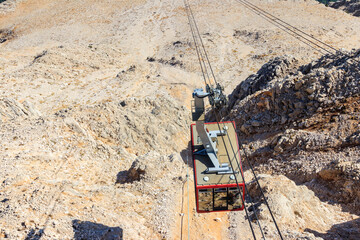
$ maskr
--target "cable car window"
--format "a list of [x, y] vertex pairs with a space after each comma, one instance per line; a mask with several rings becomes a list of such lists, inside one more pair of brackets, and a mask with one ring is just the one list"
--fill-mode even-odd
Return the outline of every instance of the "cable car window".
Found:
[[[206, 212], [212, 211], [235, 210], [243, 208], [243, 204], [241, 198], [242, 194], [238, 194], [239, 192], [237, 187], [231, 187], [227, 188], [216, 188], [198, 189], [198, 210], [203, 211], [208, 211]], [[241, 191], [243, 187], [240, 187]]]
[[[228, 200], [228, 210], [231, 210], [243, 208], [242, 207], [241, 193], [240, 195], [237, 187], [231, 187], [230, 189], [229, 187]], [[240, 187], [241, 192], [242, 191], [242, 187]]]
[[214, 210], [226, 210], [228, 209], [227, 198], [227, 188], [215, 188], [214, 191]]
[[213, 189], [199, 189], [198, 196], [198, 198], [199, 210], [204, 211], [212, 211], [213, 209]]

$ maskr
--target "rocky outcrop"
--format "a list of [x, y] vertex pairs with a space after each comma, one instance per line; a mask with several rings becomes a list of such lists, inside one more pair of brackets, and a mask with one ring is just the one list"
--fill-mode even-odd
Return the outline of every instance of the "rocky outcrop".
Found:
[[360, 17], [360, 2], [357, 0], [340, 0], [342, 1], [330, 2], [329, 1], [329, 6], [338, 9], [340, 9], [354, 16]]
[[359, 141], [360, 123], [360, 49], [346, 54], [339, 53], [331, 56], [327, 55], [309, 64], [297, 67], [295, 59], [275, 59], [264, 65], [257, 74], [251, 76], [238, 86], [230, 96], [230, 104], [228, 109], [222, 109], [223, 113], [228, 113], [224, 120], [235, 119], [240, 138], [251, 161], [255, 161], [258, 169], [286, 175], [300, 184], [305, 184], [316, 192], [317, 196], [324, 201], [330, 201], [342, 204], [349, 212], [360, 213], [359, 199], [360, 201], [358, 162], [360, 155], [360, 146]]
[[15, 10], [16, 4], [16, 0], [0, 0], [0, 16], [1, 14], [5, 14], [7, 13]]
[[13, 37], [14, 39], [15, 32], [14, 34], [14, 30], [8, 29], [0, 29], [0, 44], [12, 39]]
[[146, 172], [146, 167], [143, 163], [142, 165], [138, 159], [134, 161], [129, 169], [129, 170], [121, 172], [117, 175], [117, 178], [116, 183], [130, 183], [135, 181], [139, 181], [143, 176]]
[[297, 67], [298, 61], [293, 57], [290, 56], [286, 57], [277, 57], [271, 60], [267, 63], [263, 65], [259, 71], [255, 74], [250, 75], [247, 79], [240, 83], [229, 96], [229, 107], [232, 108], [237, 102], [250, 95], [260, 90], [265, 89], [275, 84], [277, 79], [280, 79], [289, 74]]
[[340, 114], [343, 113], [355, 120], [360, 116], [356, 111], [358, 107], [360, 79], [358, 62], [360, 58], [360, 50], [352, 53], [351, 58], [341, 55], [324, 57], [314, 62], [296, 69], [292, 69], [295, 73], [289, 74], [282, 78], [277, 78], [273, 69], [279, 69], [276, 71], [287, 73], [292, 71], [288, 69], [289, 65], [285, 65], [275, 60], [267, 64], [271, 66], [263, 67], [256, 76], [252, 75], [236, 88], [234, 92], [230, 95], [230, 113], [227, 118], [236, 118], [241, 131], [246, 135], [263, 133], [278, 130], [283, 130], [287, 128], [309, 128], [318, 126], [329, 121], [337, 121]]

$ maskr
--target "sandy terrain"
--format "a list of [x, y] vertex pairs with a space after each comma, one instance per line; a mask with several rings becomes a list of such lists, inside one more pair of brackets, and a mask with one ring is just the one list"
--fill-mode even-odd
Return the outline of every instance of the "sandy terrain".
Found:
[[[234, 214], [223, 213], [197, 214], [195, 208], [192, 173], [188, 193], [186, 179], [187, 169], [186, 160], [188, 156], [191, 94], [194, 89], [203, 85], [183, 2], [171, 0], [134, 1], [94, 0], [30, 0], [14, 1], [8, 0], [0, 4], [0, 165], [0, 238], [19, 239], [187, 239], [188, 207], [190, 212], [190, 239], [251, 239], [251, 234], [243, 212]], [[293, 55], [300, 66], [320, 57], [319, 53], [300, 43], [234, 1], [190, 1], [215, 72], [227, 94], [272, 58], [285, 55]], [[360, 36], [360, 20], [340, 10], [326, 7], [314, 1], [255, 1], [254, 3], [333, 46], [346, 49], [359, 48]], [[285, 201], [289, 206], [298, 204], [296, 211], [304, 210], [305, 217], [283, 215], [281, 207], [277, 208], [276, 215], [287, 239], [316, 239], [316, 232], [325, 233], [337, 224], [358, 219], [355, 213], [343, 212], [340, 206], [330, 204], [314, 195], [312, 190], [295, 184], [284, 176], [269, 176], [283, 185], [285, 189], [295, 189], [296, 200]], [[134, 162], [138, 162], [144, 171], [138, 180], [123, 182]], [[267, 182], [265, 177], [264, 184], [273, 190], [274, 208], [279, 195], [286, 196], [287, 192]], [[303, 209], [300, 192], [308, 196], [307, 210]], [[277, 239], [273, 227], [267, 227], [268, 239]], [[327, 215], [314, 222], [312, 212], [321, 215], [323, 210]], [[264, 224], [271, 225], [264, 213]], [[311, 226], [314, 232], [304, 231]], [[190, 207], [186, 204], [190, 196]], [[300, 224], [288, 223], [293, 220]]]

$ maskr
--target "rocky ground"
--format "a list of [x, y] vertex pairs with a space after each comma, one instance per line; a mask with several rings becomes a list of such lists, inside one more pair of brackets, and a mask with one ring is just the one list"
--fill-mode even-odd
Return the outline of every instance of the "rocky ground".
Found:
[[[288, 214], [287, 223], [295, 223], [298, 228], [325, 238], [356, 239], [360, 237], [360, 228], [359, 222], [355, 215], [350, 216], [350, 222], [355, 218], [354, 224], [349, 224], [350, 230], [344, 222], [341, 232], [339, 227], [323, 235], [312, 229], [313, 225], [320, 228], [325, 223], [335, 224], [341, 214], [339, 210], [325, 215], [312, 208], [320, 209], [325, 205], [318, 200], [339, 207], [344, 211], [354, 214], [360, 214], [360, 187], [359, 183], [360, 161], [359, 122], [360, 112], [359, 90], [360, 82], [359, 68], [360, 50], [333, 56], [325, 56], [307, 65], [298, 66], [298, 61], [292, 57], [276, 58], [266, 64], [255, 74], [250, 76], [238, 86], [230, 96], [230, 102], [227, 109], [223, 109], [224, 115], [228, 113], [225, 119], [236, 119], [236, 123], [248, 157], [260, 171], [273, 175], [284, 175], [302, 187], [297, 186], [293, 183], [293, 187], [286, 188], [287, 193], [280, 192], [284, 189], [277, 189], [278, 184], [272, 186], [273, 182], [281, 182], [281, 188], [290, 181], [284, 177], [278, 177], [263, 176], [264, 185], [271, 189], [269, 193], [275, 209], [280, 210], [279, 219]], [[302, 204], [288, 204], [282, 201], [290, 201], [279, 196], [287, 196], [291, 188], [299, 188], [296, 192], [289, 194], [295, 199], [301, 199]], [[287, 209], [283, 206], [292, 207], [306, 205], [305, 209]], [[309, 191], [301, 193], [302, 197], [295, 195], [304, 190]], [[293, 213], [298, 216], [289, 221]], [[255, 199], [260, 194], [253, 192]], [[326, 206], [327, 211], [333, 208]], [[306, 204], [306, 200], [313, 203]], [[332, 221], [330, 216], [336, 217]]]
[[340, 9], [348, 13], [358, 17], [360, 16], [360, 2], [357, 0], [344, 0], [342, 1], [331, 2], [330, 1], [329, 6], [337, 9]]
[[[0, 157], [0, 239], [187, 239], [187, 211], [189, 207], [190, 239], [252, 239], [244, 212], [195, 214], [192, 176], [186, 183], [189, 155], [189, 132], [192, 90], [203, 85], [183, 2], [168, 0], [163, 1], [27, 0], [0, 0]], [[224, 110], [227, 119], [236, 120], [247, 153], [255, 167], [283, 234], [288, 239], [357, 239], [359, 232], [359, 165], [359, 120], [358, 71], [359, 51], [349, 51], [360, 46], [360, 24], [357, 18], [342, 11], [326, 7], [314, 1], [255, 1], [256, 4], [333, 46], [347, 50], [350, 57], [324, 56], [288, 36], [272, 25], [233, 1], [202, 1], [190, 1], [215, 72], [230, 98], [229, 108]], [[260, 219], [268, 239], [278, 239], [264, 204], [259, 203]], [[246, 170], [245, 175], [253, 200], [260, 203], [259, 190], [253, 183], [251, 173]]]

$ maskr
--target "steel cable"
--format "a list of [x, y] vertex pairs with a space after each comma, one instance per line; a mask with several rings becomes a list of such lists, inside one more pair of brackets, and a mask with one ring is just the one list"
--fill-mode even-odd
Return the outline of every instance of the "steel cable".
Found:
[[322, 54], [324, 54], [324, 52], [317, 48], [311, 45], [311, 44], [304, 40], [302, 38], [288, 30], [287, 28], [283, 27], [276, 22], [272, 21], [268, 18], [264, 16], [258, 12], [253, 9], [250, 8], [251, 11], [258, 15], [262, 18], [264, 19], [275, 26], [292, 36], [298, 40], [309, 46], [311, 48], [317, 51]]
[[[352, 58], [352, 56], [320, 40], [298, 28], [290, 24], [268, 12], [264, 10], [252, 3], [246, 0], [235, 0], [252, 11], [261, 17], [265, 19], [280, 29], [304, 43], [315, 50], [323, 54], [322, 50], [331, 55], [336, 56], [335, 54], [340, 54], [344, 57], [348, 58]], [[309, 38], [313, 39], [314, 41], [307, 39]], [[359, 63], [360, 63], [358, 60], [353, 60]], [[318, 43], [314, 43], [315, 40]], [[316, 45], [312, 46], [311, 44]]]
[[[188, 17], [189, 23], [194, 41], [195, 47], [197, 52], [198, 58], [201, 68], [205, 83], [206, 86], [209, 82], [209, 85], [213, 85], [207, 69], [206, 62], [203, 60], [208, 57], [202, 41], [200, 33], [199, 33], [195, 19], [189, 4], [187, 0], [184, 0], [185, 7], [187, 11], [186, 10]], [[208, 63], [210, 67], [210, 69], [212, 69], [209, 60]], [[201, 42], [199, 44], [198, 40], [199, 41]], [[216, 80], [213, 81], [216, 83]], [[201, 45], [202, 47], [199, 46]]]
[[270, 13], [258, 7], [250, 2], [246, 0], [238, 0], [245, 2], [251, 6], [252, 6], [265, 14], [266, 14], [275, 19], [294, 29], [299, 32], [305, 35], [331, 49], [335, 51], [335, 52], [339, 52], [340, 51], [330, 45], [316, 38], [309, 34], [294, 26], [286, 22]]
[[[185, 7], [187, 12], [189, 23], [194, 41], [196, 49], [203, 76], [206, 84], [206, 79], [205, 75], [207, 75], [209, 82], [211, 82], [207, 72], [206, 65], [203, 55], [205, 55], [208, 64], [215, 83], [217, 83], [215, 75], [213, 71], [203, 42], [198, 28], [190, 5], [187, 0], [184, 0]], [[235, 179], [237, 186], [246, 214], [254, 239], [256, 239], [256, 235], [255, 235], [247, 209], [240, 188], [236, 174], [234, 174]], [[244, 177], [242, 173], [241, 174], [244, 183], [245, 193], [249, 195], [252, 208], [253, 208], [255, 216], [261, 232], [263, 238], [265, 239], [265, 237], [261, 227], [260, 222], [258, 219], [255, 208], [252, 201], [251, 197], [246, 186]], [[223, 141], [226, 152], [232, 169], [234, 169], [225, 141], [223, 136], [221, 136]], [[219, 118], [216, 114], [214, 106], [213, 109], [217, 118], [216, 121], [220, 132], [221, 130], [220, 124], [219, 122]], [[228, 137], [234, 156], [236, 155], [234, 148], [232, 144], [229, 135]], [[280, 235], [281, 239], [283, 239], [272, 213], [271, 215]], [[236, 157], [236, 161], [239, 171], [241, 168], [239, 162]], [[197, 42], [195, 34], [198, 36], [201, 45]], [[271, 211], [269, 206], [266, 200], [265, 201], [269, 210]], [[258, 181], [257, 182], [260, 189], [261, 187]], [[196, 34], [194, 30], [194, 29], [196, 29]], [[203, 49], [204, 53], [201, 53]], [[235, 128], [232, 123], [235, 132]], [[262, 194], [264, 192], [261, 190]], [[251, 172], [254, 174], [254, 171]], [[255, 177], [257, 180], [256, 176]]]
[[[242, 172], [240, 174], [244, 183], [245, 193], [249, 198], [249, 200], [251, 204], [252, 209], [253, 209], [256, 220], [260, 229], [260, 231], [264, 240], [265, 240], [265, 237], [259, 220], [254, 206], [253, 203], [253, 201], [250, 195], [250, 193], [246, 185], [245, 178]], [[232, 152], [233, 152], [236, 163], [239, 170], [240, 172], [242, 169], [241, 164], [239, 163], [240, 159], [239, 161], [236, 156], [239, 152], [240, 151], [239, 147], [237, 152], [236, 153], [234, 148], [229, 135], [227, 134], [226, 134], [228, 138]], [[217, 112], [216, 111], [218, 110], [214, 109], [212, 110], [215, 111], [215, 112], [216, 118], [217, 123], [219, 124], [222, 118], [221, 113]], [[233, 122], [232, 124], [233, 128], [236, 135], [238, 137]], [[229, 157], [229, 160], [233, 171], [235, 170], [232, 165], [232, 162]], [[222, 139], [222, 140], [226, 150], [226, 144], [223, 138]], [[219, 116], [220, 114], [220, 120], [219, 118], [218, 114]], [[220, 127], [219, 125], [219, 129], [220, 131]], [[222, 125], [225, 126], [225, 124]]]
[[[290, 35], [292, 36], [316, 50], [322, 53], [319, 49], [323, 49], [322, 50], [332, 55], [339, 53], [346, 57], [350, 57], [349, 55], [341, 51], [322, 41], [309, 34], [294, 26], [284, 21], [270, 13], [260, 8], [246, 0], [235, 0], [249, 9], [273, 24]], [[315, 45], [315, 47], [309, 44]], [[303, 42], [307, 41], [308, 43]], [[308, 39], [311, 38], [312, 40]]]
[[204, 79], [205, 85], [207, 85], [207, 82], [206, 77], [204, 72], [202, 63], [200, 55], [198, 48], [197, 42], [193, 28], [191, 18], [190, 20], [190, 15], [187, 9], [188, 9], [187, 6], [186, 0], [184, 0], [185, 8], [187, 14], [190, 27], [191, 32], [194, 42], [197, 55], [201, 69], [202, 74]]
[[[245, 201], [241, 190], [238, 182], [236, 174], [234, 174], [235, 181], [239, 192], [242, 203], [244, 207], [245, 211], [249, 223], [250, 229], [251, 227], [252, 234], [255, 240], [256, 240], [256, 236], [254, 230], [252, 226], [250, 217], [249, 216], [248, 211], [245, 205]], [[232, 167], [230, 168], [234, 170], [232, 162], [230, 158], [230, 156], [226, 145], [225, 142], [223, 135], [221, 135], [222, 140], [224, 144], [225, 150], [231, 166]], [[221, 128], [218, 120], [216, 120], [217, 125], [220, 132], [221, 132]], [[260, 226], [260, 229], [263, 235], [263, 233]], [[245, 186], [245, 182], [244, 180], [244, 184]], [[243, 176], [242, 173], [241, 175]], [[264, 235], [263, 236], [265, 239]], [[258, 223], [259, 225], [259, 222]]]
[[208, 55], [207, 53], [204, 45], [198, 28], [192, 11], [190, 4], [188, 4], [189, 9], [192, 16], [194, 20], [194, 22], [197, 32], [198, 35], [203, 49], [208, 63], [210, 69], [214, 80], [215, 84], [217, 84], [217, 81], [214, 73], [209, 60]]
[[[205, 86], [206, 84], [206, 79], [203, 67], [202, 63], [203, 64], [204, 64], [204, 68], [206, 68], [206, 64], [203, 63], [202, 60], [201, 55], [201, 51], [199, 51], [198, 46], [192, 24], [192, 20], [194, 23], [194, 25], [196, 25], [198, 36], [201, 41], [202, 42], [200, 33], [199, 33], [194, 16], [192, 12], [189, 4], [187, 0], [184, 0], [184, 2], [188, 18], [191, 31], [194, 41], [201, 69], [205, 82]], [[241, 191], [235, 174], [235, 178], [238, 190], [241, 196], [242, 203], [244, 207], [251, 231], [254, 238], [256, 240], [256, 236], [246, 207], [245, 204]], [[202, 43], [202, 46], [207, 58], [209, 66], [211, 66], [209, 59], [208, 59], [204, 45]], [[225, 145], [228, 158], [231, 165], [232, 165], [232, 162], [230, 161], [230, 157], [227, 149]], [[216, 83], [215, 76], [212, 71], [212, 73], [214, 78], [214, 82]], [[191, 20], [189, 12], [191, 11], [191, 15], [193, 19]], [[218, 126], [219, 128], [219, 124], [217, 121]]]

